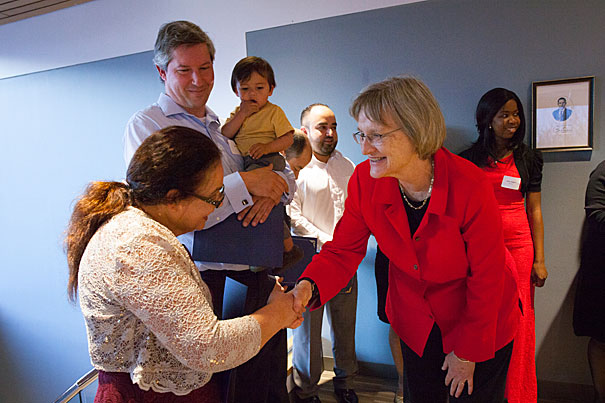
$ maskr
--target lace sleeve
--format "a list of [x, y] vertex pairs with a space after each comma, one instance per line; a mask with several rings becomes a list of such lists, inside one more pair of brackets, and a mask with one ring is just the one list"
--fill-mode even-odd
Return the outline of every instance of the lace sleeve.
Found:
[[239, 365], [251, 358], [259, 351], [261, 334], [258, 322], [249, 316], [220, 322], [214, 314], [210, 303], [205, 295], [209, 295], [193, 263], [182, 246], [176, 242], [172, 243], [158, 234], [151, 235], [145, 234], [136, 237], [119, 248], [116, 258], [116, 272], [105, 277], [105, 281], [117, 300], [141, 320], [146, 327], [153, 332], [160, 342], [184, 365], [195, 370], [210, 372], [222, 371]]

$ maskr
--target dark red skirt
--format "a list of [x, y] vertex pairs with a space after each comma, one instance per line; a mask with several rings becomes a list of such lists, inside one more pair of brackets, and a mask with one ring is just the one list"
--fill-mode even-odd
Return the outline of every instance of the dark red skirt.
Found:
[[219, 385], [215, 376], [203, 387], [194, 390], [184, 396], [178, 396], [170, 392], [164, 393], [159, 393], [151, 390], [145, 391], [139, 388], [137, 384], [133, 384], [128, 373], [98, 371], [98, 387], [94, 403], [215, 403], [221, 401]]

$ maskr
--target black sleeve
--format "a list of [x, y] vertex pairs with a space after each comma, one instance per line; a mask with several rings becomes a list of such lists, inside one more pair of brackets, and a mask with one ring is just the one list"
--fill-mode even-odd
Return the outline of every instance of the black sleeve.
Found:
[[528, 180], [527, 185], [524, 190], [527, 192], [541, 192], [542, 173], [543, 167], [543, 160], [542, 153], [537, 150], [531, 150], [527, 154], [527, 159], [525, 162], [527, 167], [528, 173]]
[[599, 232], [605, 232], [605, 160], [599, 164], [595, 170], [591, 173], [586, 192], [585, 203], [585, 209], [587, 218], [599, 229]]
[[459, 156], [468, 160], [471, 160], [471, 148], [469, 148], [463, 151], [458, 154]]

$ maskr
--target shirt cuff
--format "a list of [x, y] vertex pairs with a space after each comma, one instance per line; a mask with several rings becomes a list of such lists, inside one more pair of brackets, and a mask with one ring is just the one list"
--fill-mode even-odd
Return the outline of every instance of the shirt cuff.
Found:
[[240, 172], [235, 172], [224, 177], [223, 181], [225, 188], [225, 194], [235, 213], [239, 213], [246, 208], [253, 205], [252, 197], [248, 191], [244, 182], [239, 173]]
[[281, 201], [284, 205], [290, 204], [292, 200], [297, 189], [296, 180], [293, 172], [290, 168], [288, 164], [286, 164], [286, 168], [282, 171], [274, 171], [283, 178], [286, 182], [288, 186], [288, 191], [282, 194]]
[[221, 206], [213, 211], [208, 217], [204, 229], [207, 229], [221, 222], [234, 213], [237, 214], [249, 206], [254, 205], [252, 198], [248, 192], [242, 179], [238, 172], [227, 175], [222, 179], [225, 187], [225, 198]]

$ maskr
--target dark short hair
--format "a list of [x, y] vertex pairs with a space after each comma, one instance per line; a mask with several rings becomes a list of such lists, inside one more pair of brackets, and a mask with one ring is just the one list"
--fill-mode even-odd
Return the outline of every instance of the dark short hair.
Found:
[[210, 55], [211, 61], [214, 61], [215, 52], [215, 48], [212, 41], [206, 33], [197, 25], [188, 21], [175, 21], [164, 24], [159, 29], [154, 48], [154, 63], [164, 71], [172, 59], [174, 50], [181, 45], [189, 45], [206, 44]]
[[237, 92], [237, 84], [245, 81], [249, 79], [254, 71], [266, 79], [271, 88], [275, 88], [276, 84], [273, 70], [270, 64], [264, 59], [254, 56], [250, 56], [242, 59], [236, 64], [232, 72], [231, 79], [231, 86], [233, 91]]
[[304, 108], [301, 113], [300, 118], [300, 122], [301, 126], [307, 126], [304, 122], [306, 118], [310, 113], [312, 109], [316, 106], [323, 106], [330, 109], [331, 108], [327, 105], [322, 103], [313, 103]]
[[557, 99], [557, 103], [561, 100], [565, 101], [567, 104], [567, 101], [565, 97], [561, 97]]
[[299, 129], [295, 129], [293, 136], [293, 143], [290, 147], [285, 150], [286, 159], [288, 160], [299, 157], [303, 152], [308, 143], [308, 140], [305, 134]]

